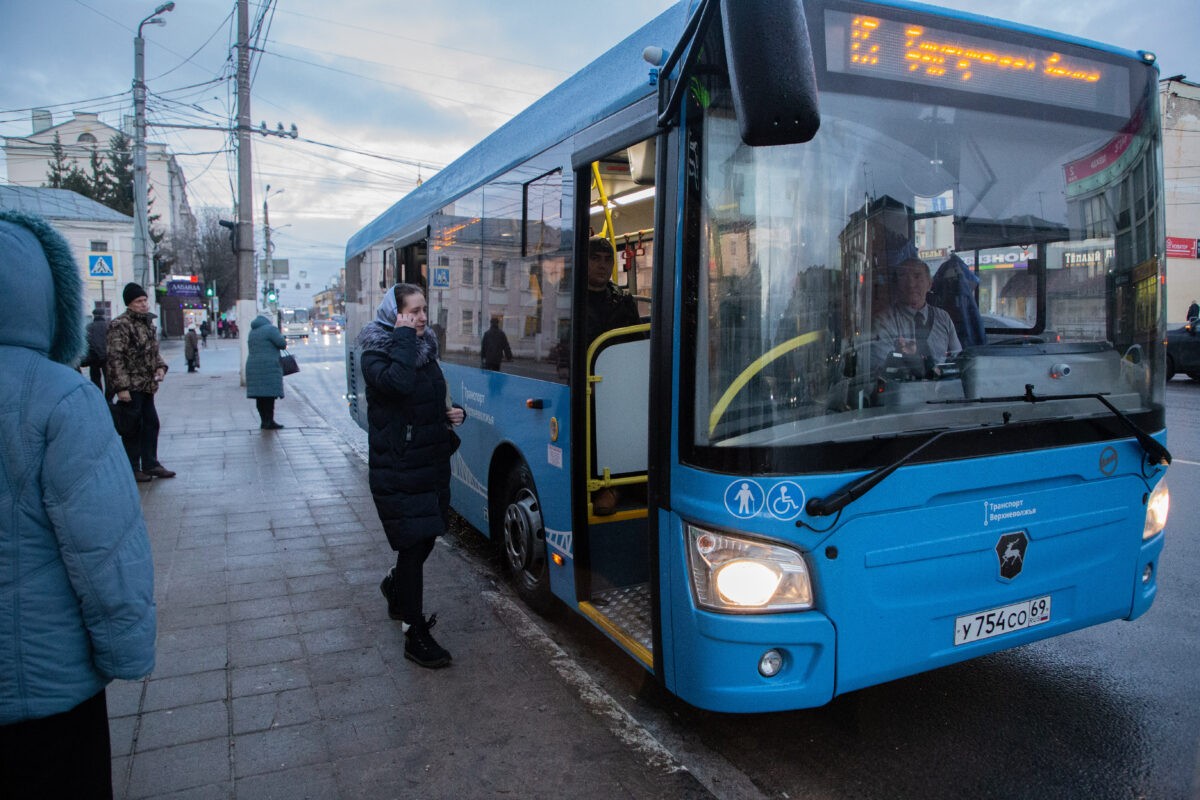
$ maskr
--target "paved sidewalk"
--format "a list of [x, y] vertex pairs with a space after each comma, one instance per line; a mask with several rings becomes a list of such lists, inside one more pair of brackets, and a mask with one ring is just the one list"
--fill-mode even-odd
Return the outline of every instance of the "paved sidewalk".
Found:
[[610, 722], [589, 711], [576, 688], [561, 678], [562, 666], [520, 630], [506, 595], [451, 547], [437, 546], [426, 567], [426, 611], [439, 610], [438, 639], [455, 655], [452, 668], [430, 672], [403, 659], [401, 625], [388, 619], [377, 585], [392, 559], [369, 496], [365, 463], [294, 391], [276, 407], [282, 431], [260, 431], [253, 405], [239, 385], [237, 342], [211, 339], [199, 373], [187, 374], [178, 341], [162, 345], [171, 369], [156, 402], [162, 421], [159, 457], [178, 477], [139, 485], [154, 552], [159, 625], [157, 669], [144, 681], [116, 682], [109, 687], [115, 795], [119, 798], [441, 798], [510, 797], [633, 798], [709, 796], [694, 777], [619, 741]]

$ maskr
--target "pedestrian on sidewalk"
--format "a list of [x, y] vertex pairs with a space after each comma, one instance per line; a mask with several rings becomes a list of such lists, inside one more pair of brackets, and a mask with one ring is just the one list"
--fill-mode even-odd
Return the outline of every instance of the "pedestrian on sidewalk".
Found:
[[390, 546], [396, 553], [396, 563], [380, 583], [390, 618], [403, 621], [405, 633], [405, 657], [428, 669], [449, 666], [452, 656], [429, 634], [437, 615], [423, 615], [423, 565], [439, 536], [447, 530], [450, 498], [450, 458], [460, 443], [451, 426], [464, 423], [464, 409], [451, 403], [447, 385], [439, 365], [437, 336], [428, 325], [426, 300], [419, 286], [401, 283], [386, 293], [374, 320], [364, 327], [358, 338], [368, 406], [369, 480], [373, 498]]
[[104, 310], [98, 307], [93, 310], [93, 320], [87, 326], [86, 331], [87, 351], [82, 365], [86, 365], [89, 369], [89, 376], [92, 382], [104, 393], [103, 374], [106, 362], [107, 347], [106, 342], [108, 324]]
[[187, 365], [187, 371], [190, 373], [195, 372], [199, 367], [199, 361], [198, 348], [199, 336], [194, 325], [189, 325], [185, 338], [185, 357]]
[[280, 351], [286, 349], [286, 340], [275, 325], [271, 324], [266, 316], [260, 315], [252, 321], [247, 343], [248, 353], [246, 365], [246, 397], [255, 399], [263, 430], [277, 430], [285, 427], [274, 420], [275, 401], [284, 397], [282, 368], [280, 362]]
[[122, 296], [127, 309], [110, 323], [107, 338], [107, 378], [109, 389], [115, 393], [118, 402], [117, 417], [125, 421], [119, 429], [135, 478], [139, 482], [148, 482], [155, 478], [173, 478], [177, 473], [165, 468], [158, 460], [158, 437], [160, 425], [154, 402], [154, 397], [169, 368], [160, 355], [154, 321], [158, 316], [149, 312], [149, 301], [145, 291], [139, 284], [130, 282], [124, 287]]
[[5, 463], [0, 482], [0, 563], [4, 564], [0, 590], [0, 662], [0, 797], [21, 799], [51, 797], [112, 798], [111, 754], [105, 687], [114, 678], [137, 680], [153, 670], [156, 625], [151, 551], [138, 493], [104, 401], [72, 367], [85, 346], [81, 320], [82, 280], [68, 243], [43, 220], [16, 212], [0, 210], [0, 296], [22, 313], [0, 316], [0, 393], [17, 413], [0, 415], [0, 447]]
[[207, 339], [211, 331], [211, 326], [207, 318], [201, 321], [199, 328], [199, 332], [201, 339], [201, 345], [206, 348], [207, 346]]

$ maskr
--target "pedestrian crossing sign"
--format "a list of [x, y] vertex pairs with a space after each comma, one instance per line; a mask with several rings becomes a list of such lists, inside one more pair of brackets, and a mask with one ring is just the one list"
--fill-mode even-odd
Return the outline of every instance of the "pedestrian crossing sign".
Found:
[[114, 278], [114, 256], [110, 253], [89, 253], [88, 258], [89, 278]]

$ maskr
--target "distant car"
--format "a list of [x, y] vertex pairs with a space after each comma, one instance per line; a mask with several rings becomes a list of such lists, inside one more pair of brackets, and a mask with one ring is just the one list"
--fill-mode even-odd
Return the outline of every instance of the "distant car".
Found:
[[1200, 381], [1200, 331], [1197, 330], [1198, 322], [1194, 320], [1178, 328], [1167, 331], [1167, 380], [1172, 379], [1176, 373], [1183, 373], [1195, 381]]
[[340, 334], [343, 330], [342, 326], [338, 321], [331, 319], [323, 319], [314, 321], [314, 331], [320, 334]]

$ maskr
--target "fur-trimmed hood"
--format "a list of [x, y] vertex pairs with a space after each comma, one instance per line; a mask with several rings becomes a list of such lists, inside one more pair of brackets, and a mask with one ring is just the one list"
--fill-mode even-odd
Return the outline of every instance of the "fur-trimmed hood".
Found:
[[72, 366], [78, 363], [86, 351], [82, 283], [80, 271], [66, 240], [42, 218], [16, 211], [0, 210], [0, 295], [13, 313], [0, 315], [0, 345], [28, 348], [48, 356], [53, 361]]

